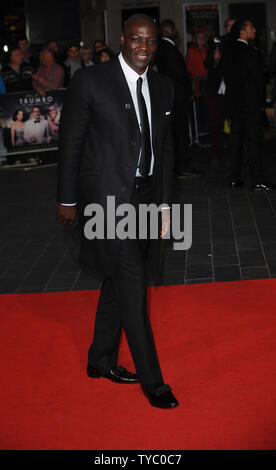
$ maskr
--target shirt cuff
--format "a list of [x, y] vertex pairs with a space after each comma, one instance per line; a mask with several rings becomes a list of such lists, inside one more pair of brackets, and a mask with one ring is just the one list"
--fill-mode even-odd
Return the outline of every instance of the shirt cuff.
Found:
[[69, 203], [71, 204], [64, 203], [60, 203], [61, 205], [66, 206], [74, 206], [78, 203]]

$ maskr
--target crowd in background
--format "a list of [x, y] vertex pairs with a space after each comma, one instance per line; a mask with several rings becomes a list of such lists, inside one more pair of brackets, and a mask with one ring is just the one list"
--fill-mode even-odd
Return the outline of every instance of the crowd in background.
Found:
[[45, 90], [53, 90], [67, 86], [75, 72], [80, 68], [89, 66], [110, 60], [114, 57], [114, 53], [106, 45], [103, 41], [99, 40], [95, 41], [92, 48], [84, 46], [80, 47], [79, 43], [73, 42], [67, 45], [63, 52], [56, 40], [51, 41], [40, 49], [37, 55], [33, 53], [26, 38], [20, 38], [17, 43], [9, 51], [7, 59], [4, 56], [0, 72], [0, 93], [5, 93], [18, 92], [32, 90], [37, 91], [41, 96], [45, 96]]
[[[173, 128], [175, 147], [177, 174], [184, 177], [199, 177], [203, 173], [193, 169], [188, 161], [183, 155], [188, 155], [188, 148], [191, 137], [191, 130], [189, 122], [191, 110], [191, 102], [199, 97], [203, 98], [207, 112], [212, 154], [211, 166], [215, 167], [220, 165], [223, 151], [223, 127], [225, 123], [225, 110], [227, 98], [226, 87], [226, 68], [227, 47], [231, 37], [231, 30], [237, 19], [230, 18], [225, 21], [225, 35], [216, 37], [206, 26], [194, 28], [191, 42], [184, 58], [177, 47], [178, 32], [173, 21], [169, 19], [162, 22], [160, 26], [160, 39], [154, 67], [159, 71], [168, 75], [172, 80], [177, 98], [174, 104], [174, 123]], [[69, 43], [63, 51], [57, 41], [53, 40], [41, 48], [37, 54], [33, 54], [26, 38], [19, 38], [17, 44], [10, 49], [6, 63], [1, 63], [0, 78], [0, 93], [7, 93], [33, 90], [43, 97], [47, 90], [54, 90], [60, 88], [67, 87], [75, 72], [82, 67], [93, 66], [111, 60], [115, 55], [111, 49], [101, 40], [96, 40], [91, 48], [87, 46], [80, 47], [78, 42]], [[276, 117], [276, 43], [273, 45], [269, 60], [265, 60], [255, 41], [256, 36], [252, 35], [247, 41], [256, 56], [264, 93], [262, 97], [263, 117], [265, 122], [266, 91], [266, 84], [271, 80], [272, 88], [272, 99], [274, 103]]]

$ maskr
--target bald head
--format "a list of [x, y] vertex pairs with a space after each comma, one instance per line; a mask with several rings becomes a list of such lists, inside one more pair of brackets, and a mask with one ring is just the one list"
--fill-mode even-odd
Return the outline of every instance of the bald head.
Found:
[[176, 28], [174, 21], [170, 19], [164, 19], [161, 24], [160, 27], [160, 33], [161, 37], [165, 37], [169, 38], [173, 40], [177, 39], [178, 35], [178, 31]]
[[124, 26], [124, 29], [121, 35], [121, 44], [123, 57], [129, 66], [140, 75], [142, 75], [153, 58], [156, 51], [158, 34], [156, 25], [152, 18], [143, 14], [137, 14], [130, 17], [126, 22]]
[[131, 28], [134, 25], [143, 25], [148, 24], [155, 28], [157, 33], [157, 27], [154, 21], [150, 16], [143, 14], [135, 14], [128, 18], [124, 24], [123, 34], [124, 32], [125, 34], [129, 27]]

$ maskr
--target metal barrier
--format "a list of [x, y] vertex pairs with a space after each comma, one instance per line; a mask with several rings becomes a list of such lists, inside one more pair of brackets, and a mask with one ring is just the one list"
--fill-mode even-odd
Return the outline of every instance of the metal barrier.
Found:
[[205, 88], [206, 84], [207, 76], [198, 76], [193, 79], [192, 87], [194, 94], [194, 99], [191, 105], [189, 124], [190, 134], [190, 145], [195, 143], [202, 147], [210, 147], [210, 144], [202, 143], [200, 140], [201, 137], [209, 135], [210, 131], [208, 112], [207, 104], [205, 98]]

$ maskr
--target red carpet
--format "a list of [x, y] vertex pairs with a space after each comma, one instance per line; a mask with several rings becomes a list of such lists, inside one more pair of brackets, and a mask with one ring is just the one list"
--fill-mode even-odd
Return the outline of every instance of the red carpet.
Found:
[[[172, 388], [181, 405], [173, 410], [161, 410], [151, 407], [141, 392], [139, 385], [124, 385], [114, 384], [104, 379], [96, 380], [88, 379], [85, 373], [87, 350], [92, 336], [92, 314], [96, 307], [98, 292], [92, 291], [12, 295], [0, 295], [1, 323], [1, 371], [2, 385], [0, 393], [1, 415], [0, 449], [244, 449], [276, 449], [276, 279], [184, 286], [163, 287], [149, 292], [151, 304], [151, 316], [165, 380]], [[120, 364], [134, 369], [127, 346], [123, 340], [120, 356]]]

